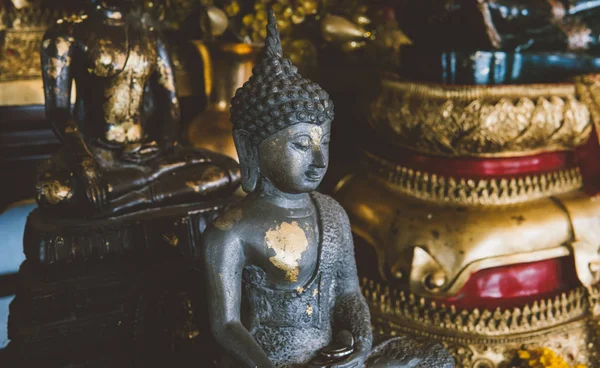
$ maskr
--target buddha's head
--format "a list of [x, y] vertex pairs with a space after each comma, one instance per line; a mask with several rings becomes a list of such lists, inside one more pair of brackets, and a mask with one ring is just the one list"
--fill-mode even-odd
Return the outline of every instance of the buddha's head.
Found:
[[233, 126], [233, 135], [242, 171], [242, 187], [247, 192], [254, 191], [259, 180], [266, 179], [282, 192], [291, 193], [303, 193], [315, 190], [325, 174], [328, 164], [330, 127], [333, 119], [333, 104], [328, 95], [319, 85], [302, 77], [289, 59], [283, 58], [279, 34], [272, 9], [269, 14], [264, 56], [253, 70], [253, 75], [236, 93], [232, 100], [231, 119]]

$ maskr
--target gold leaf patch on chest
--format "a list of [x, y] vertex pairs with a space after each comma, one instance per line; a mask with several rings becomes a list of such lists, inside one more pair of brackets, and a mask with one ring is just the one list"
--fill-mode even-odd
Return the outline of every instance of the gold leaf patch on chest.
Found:
[[269, 258], [272, 264], [286, 273], [285, 279], [290, 282], [296, 282], [299, 272], [299, 261], [306, 250], [308, 246], [308, 241], [305, 233], [295, 220], [291, 224], [284, 222], [274, 229], [270, 229], [266, 232], [265, 239], [267, 247], [275, 252], [275, 255]]

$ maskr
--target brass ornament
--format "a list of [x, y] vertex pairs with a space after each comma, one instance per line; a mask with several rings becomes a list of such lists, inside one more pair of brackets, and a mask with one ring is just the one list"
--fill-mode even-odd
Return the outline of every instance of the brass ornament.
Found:
[[202, 58], [204, 65], [204, 77], [208, 102], [206, 109], [200, 114], [192, 119], [186, 128], [185, 139], [195, 147], [202, 148], [221, 153], [237, 160], [238, 158], [235, 146], [232, 137], [232, 131], [229, 111], [231, 98], [235, 93], [251, 75], [255, 60], [261, 49], [242, 43], [231, 43], [205, 42], [195, 41], [194, 44]]
[[398, 191], [411, 197], [442, 204], [465, 205], [502, 205], [515, 204], [559, 194], [582, 188], [582, 179], [579, 167], [516, 178], [486, 179], [476, 179], [445, 177], [395, 164], [371, 153], [364, 151], [363, 162], [375, 176], [389, 183]]
[[206, 17], [203, 19], [201, 21], [202, 28], [209, 32], [213, 36], [219, 36], [223, 34], [227, 29], [229, 25], [229, 20], [225, 11], [215, 6], [209, 6], [206, 10]]
[[382, 80], [380, 93], [371, 104], [369, 121], [372, 127], [383, 134], [392, 134], [394, 143], [416, 150], [423, 153], [450, 156], [469, 156], [498, 157], [532, 155], [542, 152], [573, 149], [585, 143], [591, 131], [592, 123], [587, 105], [577, 97], [576, 84], [484, 86], [444, 86], [388, 80]]
[[325, 40], [331, 42], [340, 42], [362, 41], [370, 36], [370, 32], [365, 31], [360, 25], [358, 25], [343, 17], [335, 15], [327, 15], [321, 22], [321, 31]]
[[538, 300], [519, 308], [473, 309], [460, 309], [404, 291], [389, 288], [364, 277], [361, 281], [361, 287], [371, 310], [374, 330], [376, 334], [391, 336], [403, 333], [439, 340], [450, 350], [459, 366], [466, 368], [497, 368], [504, 367], [515, 358], [519, 350], [543, 347], [552, 349], [571, 365], [580, 364], [593, 368], [597, 362], [593, 342], [597, 337], [596, 327], [599, 323], [593, 313], [597, 305], [598, 289], [577, 288], [553, 297]]

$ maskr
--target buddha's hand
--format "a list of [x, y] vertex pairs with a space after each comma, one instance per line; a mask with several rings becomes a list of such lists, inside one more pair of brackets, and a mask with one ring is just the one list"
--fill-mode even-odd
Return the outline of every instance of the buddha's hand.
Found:
[[127, 161], [138, 163], [142, 163], [150, 160], [159, 156], [164, 150], [154, 141], [148, 142], [142, 144], [138, 143], [131, 144], [126, 147], [123, 152], [123, 158]]
[[79, 171], [79, 177], [83, 182], [85, 189], [87, 198], [90, 204], [92, 204], [95, 210], [101, 211], [104, 209], [107, 202], [107, 187], [103, 179], [102, 170], [99, 164], [91, 157], [85, 157], [80, 160]]
[[362, 368], [365, 366], [365, 362], [369, 352], [360, 351], [356, 351], [352, 353], [352, 354], [342, 361], [331, 363], [327, 367], [334, 368]]

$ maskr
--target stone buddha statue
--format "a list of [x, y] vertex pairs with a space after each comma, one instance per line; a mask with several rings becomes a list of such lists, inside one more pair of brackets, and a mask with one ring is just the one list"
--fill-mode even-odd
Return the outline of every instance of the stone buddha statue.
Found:
[[[231, 159], [207, 151], [187, 149], [177, 145], [180, 122], [180, 109], [175, 87], [174, 72], [165, 42], [155, 22], [142, 8], [140, 0], [90, 0], [90, 12], [79, 16], [60, 20], [46, 32], [42, 44], [41, 57], [47, 117], [65, 147], [41, 166], [37, 186], [37, 199], [40, 207], [72, 214], [84, 213], [99, 216], [194, 200], [221, 193], [232, 193], [239, 179], [237, 164]], [[75, 110], [71, 114], [71, 90], [73, 81], [76, 89]]]
[[248, 194], [241, 202], [231, 207], [208, 227], [205, 233], [205, 256], [210, 322], [214, 336], [227, 355], [221, 362], [221, 366], [268, 367], [388, 367], [453, 367], [455, 362], [440, 345], [398, 337], [386, 340], [374, 348], [369, 310], [359, 288], [352, 237], [347, 216], [339, 204], [329, 197], [315, 191], [327, 170], [331, 124], [334, 116], [332, 102], [321, 86], [302, 77], [289, 59], [283, 58], [275, 17], [270, 11], [264, 55], [254, 68], [252, 77], [236, 93], [232, 100], [231, 115], [234, 140], [242, 168], [242, 187]]

